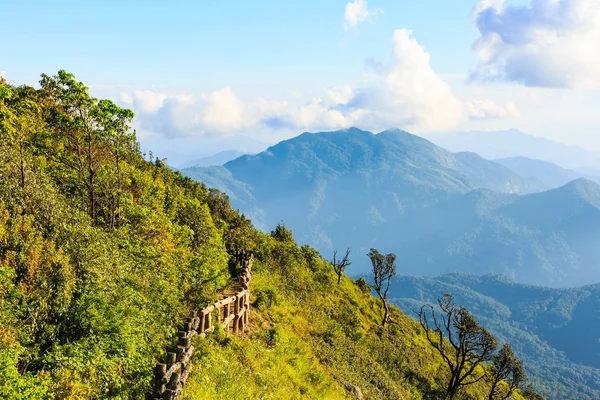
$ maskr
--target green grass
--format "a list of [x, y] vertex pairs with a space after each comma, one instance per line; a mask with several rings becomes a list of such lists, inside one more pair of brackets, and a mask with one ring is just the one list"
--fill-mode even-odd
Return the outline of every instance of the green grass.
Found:
[[[197, 352], [193, 362], [193, 371], [184, 393], [184, 399], [333, 399], [352, 398], [339, 381], [343, 381], [358, 385], [367, 399], [432, 399], [445, 384], [447, 377], [446, 367], [439, 356], [426, 340], [421, 327], [413, 320], [394, 307], [392, 317], [393, 323], [386, 330], [379, 327], [381, 315], [380, 303], [368, 293], [363, 293], [350, 278], [344, 278], [339, 286], [336, 282], [337, 277], [329, 265], [314, 255], [312, 250], [266, 238], [262, 241], [251, 284], [251, 300], [254, 306], [250, 315], [250, 329], [244, 336], [225, 338], [223, 332], [217, 332], [205, 339], [196, 339]], [[486, 383], [471, 385], [459, 398], [463, 399], [480, 399], [486, 395]]]

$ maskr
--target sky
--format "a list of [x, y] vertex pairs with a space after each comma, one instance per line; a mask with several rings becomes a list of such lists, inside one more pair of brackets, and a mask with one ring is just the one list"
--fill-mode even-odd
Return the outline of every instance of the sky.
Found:
[[499, 130], [515, 128], [531, 134], [591, 149], [600, 149], [600, 0], [488, 0], [218, 1], [55, 1], [7, 1], [0, 5], [3, 39], [0, 54], [0, 72], [10, 83], [35, 85], [41, 72], [51, 74], [64, 68], [88, 85], [93, 96], [108, 98], [136, 112], [134, 124], [142, 144], [194, 152], [198, 143], [224, 143], [235, 148], [236, 138], [271, 143], [309, 131], [333, 130], [353, 126], [377, 132], [394, 126], [419, 134], [472, 130]]

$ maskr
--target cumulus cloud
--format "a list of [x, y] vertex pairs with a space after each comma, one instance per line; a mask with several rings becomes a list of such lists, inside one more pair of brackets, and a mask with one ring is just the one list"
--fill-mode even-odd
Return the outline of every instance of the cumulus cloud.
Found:
[[471, 80], [492, 81], [500, 80], [517, 82], [528, 86], [566, 88], [580, 88], [587, 89], [600, 87], [600, 1], [596, 0], [532, 0], [528, 6], [506, 6], [503, 0], [483, 0], [473, 9], [472, 17], [480, 35], [473, 46], [480, 59], [480, 63], [471, 75]]
[[417, 131], [442, 130], [455, 128], [460, 122], [463, 116], [462, 103], [453, 93], [450, 86], [434, 73], [430, 65], [430, 56], [412, 35], [412, 30], [401, 29], [395, 31], [392, 40], [394, 63], [391, 67], [379, 67], [371, 78], [369, 85], [358, 90], [343, 108], [354, 112], [360, 122], [370, 126], [377, 126], [378, 128], [398, 126]]
[[492, 101], [483, 99], [473, 99], [465, 104], [468, 117], [474, 120], [497, 119], [516, 117], [520, 117], [520, 112], [516, 106], [512, 101], [507, 101], [505, 106], [500, 106]]
[[412, 35], [412, 30], [401, 29], [395, 31], [392, 38], [393, 61], [389, 66], [382, 63], [371, 63], [374, 67], [361, 85], [354, 87], [348, 84], [324, 89], [303, 102], [299, 93], [290, 100], [270, 100], [262, 98], [241, 100], [230, 87], [199, 95], [181, 94], [167, 94], [144, 90], [137, 90], [121, 93], [120, 101], [136, 111], [136, 125], [141, 134], [152, 133], [171, 137], [238, 134], [246, 132], [260, 133], [279, 132], [296, 133], [300, 130], [324, 130], [345, 128], [355, 126], [375, 131], [397, 126], [415, 132], [442, 131], [454, 129], [469, 118], [474, 119], [506, 118], [518, 116], [519, 112], [514, 104], [509, 102], [504, 106], [499, 106], [488, 100], [475, 100], [465, 103], [454, 95], [449, 84], [430, 67], [430, 56]]
[[4, 71], [0, 71], [0, 78], [6, 79], [6, 72]]
[[130, 93], [122, 92], [120, 98], [121, 102], [135, 110], [137, 114], [136, 121], [140, 129], [173, 137], [197, 135], [228, 134], [244, 129], [249, 123], [246, 117], [245, 106], [229, 86], [216, 91], [195, 96], [186, 94], [169, 95], [148, 90], [136, 90]]
[[382, 10], [377, 8], [373, 9], [368, 9], [368, 2], [365, 0], [355, 0], [355, 1], [348, 3], [345, 8], [344, 19], [344, 27], [347, 31], [357, 26], [361, 22], [366, 20], [370, 20], [376, 16], [381, 14], [384, 12]]

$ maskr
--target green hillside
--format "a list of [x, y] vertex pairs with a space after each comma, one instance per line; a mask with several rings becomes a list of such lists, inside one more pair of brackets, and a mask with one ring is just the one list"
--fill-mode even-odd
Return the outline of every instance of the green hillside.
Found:
[[408, 314], [412, 314], [424, 303], [432, 303], [441, 292], [453, 293], [457, 302], [465, 306], [477, 316], [478, 320], [498, 337], [509, 342], [524, 361], [532, 380], [542, 393], [552, 399], [597, 399], [600, 395], [600, 313], [600, 284], [572, 289], [556, 289], [518, 284], [503, 277], [493, 275], [479, 276], [467, 274], [449, 274], [434, 278], [402, 276], [395, 278], [390, 290], [391, 301]]
[[[434, 399], [447, 382], [449, 373], [417, 323], [393, 308], [392, 323], [387, 329], [380, 328], [380, 303], [347, 277], [339, 285], [330, 264], [309, 247], [299, 247], [284, 227], [271, 234], [256, 231], [249, 220], [232, 209], [225, 195], [170, 170], [162, 161], [145, 159], [129, 126], [134, 114], [109, 101], [91, 98], [85, 86], [63, 70], [55, 76], [42, 75], [39, 89], [12, 86], [0, 79], [0, 397], [8, 399], [141, 399], [149, 391], [154, 367], [177, 337], [178, 326], [188, 312], [213, 302], [218, 293], [235, 277], [236, 265], [249, 251], [255, 255], [255, 274], [252, 281], [251, 332], [241, 337], [225, 337], [218, 330], [205, 340], [197, 339], [193, 375], [185, 390], [186, 398], [348, 398], [347, 383], [358, 385], [368, 399]], [[483, 398], [489, 386], [483, 381], [470, 386], [458, 397], [466, 399]], [[479, 377], [485, 371], [480, 367], [475, 372]]]

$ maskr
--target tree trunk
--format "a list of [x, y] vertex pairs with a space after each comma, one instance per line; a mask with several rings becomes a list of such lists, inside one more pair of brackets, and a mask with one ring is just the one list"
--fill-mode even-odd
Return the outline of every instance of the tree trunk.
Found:
[[452, 376], [447, 388], [448, 398], [452, 400], [454, 399], [456, 394], [457, 394], [458, 388], [457, 382], [459, 377], [458, 374], [460, 374], [460, 370], [459, 370], [454, 373], [455, 372], [452, 372]]
[[23, 143], [22, 138], [19, 142], [19, 146], [20, 164], [19, 166], [20, 170], [21, 185], [22, 189], [25, 189], [26, 177], [24, 156]]
[[95, 204], [94, 181], [93, 159], [92, 154], [92, 134], [88, 126], [88, 152], [87, 156], [88, 160], [88, 169], [89, 191], [90, 211], [90, 215], [92, 219], [92, 223], [96, 222], [95, 221]]
[[385, 328], [389, 320], [390, 309], [389, 308], [389, 304], [388, 304], [386, 299], [383, 299], [384, 309], [384, 315], [382, 323], [382, 326]]

